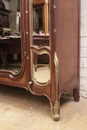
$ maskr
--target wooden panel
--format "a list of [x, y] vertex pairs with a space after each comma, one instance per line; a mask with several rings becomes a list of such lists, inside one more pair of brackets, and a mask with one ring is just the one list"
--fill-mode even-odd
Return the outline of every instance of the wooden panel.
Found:
[[66, 0], [66, 3], [65, 0], [57, 0], [59, 1], [55, 1], [55, 5], [57, 5], [57, 8], [55, 10], [55, 21], [56, 21], [54, 26], [57, 30], [55, 35], [56, 43], [56, 50], [59, 60], [59, 65], [60, 63], [59, 70], [60, 68], [59, 73], [60, 84], [63, 84], [68, 81], [74, 77], [78, 77], [79, 61], [79, 11], [79, 4], [78, 0]]
[[35, 5], [44, 4], [45, 2], [45, 0], [33, 0], [33, 5]]

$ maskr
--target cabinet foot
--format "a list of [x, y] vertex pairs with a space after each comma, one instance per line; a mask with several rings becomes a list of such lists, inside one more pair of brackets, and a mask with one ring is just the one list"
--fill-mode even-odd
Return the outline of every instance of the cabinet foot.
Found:
[[80, 89], [77, 88], [73, 89], [73, 91], [74, 101], [79, 102], [80, 99], [79, 90]]
[[57, 100], [54, 104], [53, 106], [52, 102], [50, 102], [51, 108], [51, 112], [53, 120], [58, 121], [60, 118], [60, 104]]

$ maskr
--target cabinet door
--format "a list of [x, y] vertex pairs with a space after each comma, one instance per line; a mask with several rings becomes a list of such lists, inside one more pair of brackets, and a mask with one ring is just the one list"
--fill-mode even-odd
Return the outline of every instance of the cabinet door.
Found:
[[[30, 65], [29, 88], [31, 92], [32, 90], [36, 93], [41, 94], [39, 95], [44, 94], [48, 93], [49, 92], [45, 91], [47, 89], [45, 88], [50, 88], [51, 74], [51, 43], [50, 36], [51, 32], [50, 23], [50, 4], [49, 0], [45, 1], [30, 0], [28, 4], [29, 6], [29, 31], [30, 29], [29, 38], [29, 53]], [[31, 84], [33, 84], [31, 90]]]
[[[26, 66], [26, 49], [27, 45], [26, 28], [26, 19], [25, 12], [26, 7], [25, 0], [14, 0], [5, 2], [6, 1], [2, 0], [3, 1], [5, 5], [5, 8], [1, 10], [0, 11], [0, 15], [2, 18], [0, 21], [2, 21], [2, 23], [7, 22], [9, 26], [5, 26], [5, 24], [4, 23], [1, 27], [0, 25], [0, 83], [12, 85], [19, 86], [25, 86], [26, 74], [27, 73]], [[9, 5], [7, 8], [6, 4]], [[8, 16], [8, 20], [7, 18]]]

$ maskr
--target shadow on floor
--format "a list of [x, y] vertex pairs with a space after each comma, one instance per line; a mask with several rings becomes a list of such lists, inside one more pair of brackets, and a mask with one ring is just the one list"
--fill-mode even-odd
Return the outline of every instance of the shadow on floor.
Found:
[[[42, 102], [44, 106], [45, 105], [49, 106], [49, 100], [44, 96], [36, 96], [32, 94], [28, 91], [26, 91], [26, 90], [22, 88], [18, 88], [9, 86], [6, 86], [0, 85], [0, 94], [3, 94], [3, 96], [6, 96], [10, 98], [10, 99], [14, 97], [15, 99], [16, 97], [16, 102], [18, 100], [25, 101], [25, 99], [28, 103], [28, 101], [32, 101], [32, 103], [36, 102], [40, 104], [41, 103], [42, 105]], [[70, 101], [74, 100], [73, 97], [72, 93], [69, 95], [63, 95], [61, 98], [60, 103], [61, 101], [61, 106], [62, 106], [66, 103]], [[24, 105], [23, 106], [24, 108]]]

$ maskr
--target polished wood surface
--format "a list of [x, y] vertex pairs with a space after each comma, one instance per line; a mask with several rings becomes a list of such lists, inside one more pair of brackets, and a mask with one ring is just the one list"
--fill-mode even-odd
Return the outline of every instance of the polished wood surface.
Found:
[[[52, 112], [52, 116], [54, 120], [58, 120], [60, 117], [60, 98], [63, 93], [66, 94], [73, 90], [74, 98], [75, 101], [79, 101], [79, 61], [80, 57], [79, 53], [80, 47], [79, 43], [80, 35], [80, 26], [79, 22], [80, 18], [80, 0], [51, 0], [49, 1], [50, 5], [50, 50], [46, 47], [39, 48], [39, 51], [44, 50], [42, 51], [46, 50], [49, 52], [50, 56], [50, 63], [51, 71], [50, 69], [51, 78], [49, 83], [44, 85], [43, 84], [39, 85], [34, 82], [32, 78], [31, 56], [31, 36], [31, 24], [32, 22], [30, 16], [30, 8], [29, 3], [32, 7], [32, 1], [31, 1], [25, 5], [25, 0], [22, 0], [22, 28], [22, 41], [21, 45], [22, 49], [22, 64], [21, 71], [16, 75], [10, 72], [5, 72], [1, 71], [0, 74], [0, 82], [1, 84], [10, 85], [18, 87], [22, 87], [28, 90], [33, 94], [40, 96], [44, 95], [45, 96], [50, 100]], [[48, 40], [49, 39], [45, 38], [46, 42], [43, 42], [44, 41], [40, 39], [42, 38], [34, 37], [34, 43], [39, 46], [40, 46], [39, 42], [37, 41], [41, 40], [43, 45], [49, 46], [48, 45]], [[57, 57], [59, 61], [59, 65], [57, 59]], [[26, 14], [25, 16], [25, 12], [27, 12]]]
[[45, 0], [33, 0], [33, 5], [35, 5], [44, 4], [45, 2]]
[[36, 45], [40, 47], [43, 46], [49, 46], [49, 36], [43, 35], [44, 36], [37, 35], [35, 36], [33, 36], [33, 45]]
[[[56, 16], [54, 20], [55, 20], [55, 28], [58, 28], [56, 34], [55, 33], [56, 37], [55, 44], [56, 50], [59, 60], [59, 65], [60, 63], [59, 69], [60, 69], [59, 73], [60, 93], [64, 92], [64, 93], [72, 89], [72, 86], [75, 86], [79, 91], [79, 48], [80, 50], [79, 43], [79, 10], [78, 5], [79, 7], [79, 1], [77, 0], [75, 1], [71, 0], [69, 3], [69, 0], [67, 0], [65, 3], [64, 0], [58, 0], [60, 1], [55, 1], [55, 5], [59, 5], [58, 6], [56, 10], [55, 15]], [[68, 85], [69, 83], [70, 81], [72, 85], [70, 86]], [[77, 82], [75, 84], [75, 82], [77, 78]], [[58, 16], [57, 14], [58, 11]], [[66, 86], [68, 87], [65, 87]]]

